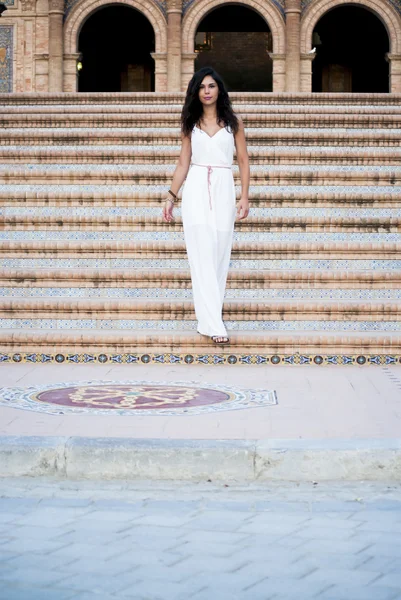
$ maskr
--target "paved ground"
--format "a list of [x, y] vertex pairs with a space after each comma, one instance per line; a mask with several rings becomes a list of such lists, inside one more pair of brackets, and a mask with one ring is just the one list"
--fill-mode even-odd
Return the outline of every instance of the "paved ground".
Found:
[[401, 600], [401, 485], [387, 484], [310, 483], [298, 485], [263, 486], [259, 484], [237, 487], [204, 482], [196, 485], [152, 483], [148, 482], [126, 483], [61, 482], [37, 479], [2, 479], [0, 483], [0, 599], [5, 600], [308, 600]]
[[140, 416], [127, 417], [92, 415], [50, 415], [0, 406], [0, 436], [69, 436], [177, 439], [238, 439], [242, 440], [289, 439], [392, 439], [401, 437], [401, 365], [385, 367], [376, 366], [290, 367], [258, 366], [120, 365], [64, 365], [2, 364], [0, 368], [0, 386], [21, 386], [90, 380], [123, 380], [128, 379], [162, 381], [186, 380], [251, 388], [273, 389], [277, 392], [278, 406], [187, 416]]

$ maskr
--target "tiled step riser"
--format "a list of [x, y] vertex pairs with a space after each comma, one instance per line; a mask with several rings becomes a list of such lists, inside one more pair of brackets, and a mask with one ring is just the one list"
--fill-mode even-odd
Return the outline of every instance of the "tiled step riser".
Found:
[[[37, 282], [33, 282], [32, 287], [0, 287], [0, 299], [33, 299], [52, 300], [56, 299], [65, 300], [90, 299], [107, 300], [123, 300], [136, 299], [151, 302], [157, 300], [172, 301], [193, 299], [192, 288], [176, 288], [172, 286], [168, 288], [124, 287], [101, 288], [87, 287], [37, 287]], [[259, 288], [234, 288], [228, 284], [225, 296], [226, 301], [234, 300], [263, 301], [285, 301], [289, 300], [310, 301], [358, 301], [362, 302], [371, 301], [401, 301], [401, 281], [397, 287], [380, 289], [378, 285], [375, 289], [352, 289], [344, 288], [332, 289], [328, 287], [322, 288], [304, 288], [300, 284], [293, 288], [271, 288], [267, 289]]]
[[[120, 220], [141, 221], [148, 223], [152, 227], [159, 222], [162, 212], [162, 204], [158, 202], [145, 202], [134, 204], [130, 207], [112, 207], [100, 205], [94, 207], [88, 206], [72, 207], [54, 206], [29, 206], [28, 200], [25, 206], [13, 201], [13, 206], [0, 201], [0, 217], [4, 221], [22, 223], [31, 219], [35, 222], [41, 223], [62, 221], [67, 224], [75, 220], [78, 225], [91, 219], [94, 223], [103, 220], [108, 224], [114, 221], [120, 225]], [[262, 221], [289, 222], [294, 219], [303, 223], [312, 219], [321, 221], [338, 220], [345, 222], [356, 220], [364, 222], [368, 220], [373, 222], [380, 221], [393, 223], [395, 219], [401, 219], [401, 195], [399, 195], [400, 208], [389, 207], [375, 208], [355, 207], [351, 208], [339, 206], [333, 207], [320, 206], [310, 207], [260, 207], [252, 205], [247, 219], [237, 223], [238, 227], [243, 227], [250, 223], [255, 226]], [[175, 221], [166, 227], [167, 231], [181, 220], [182, 211], [180, 201], [174, 210]]]
[[[43, 319], [0, 319], [0, 329], [22, 330], [27, 333], [31, 330], [85, 331], [89, 330], [100, 331], [126, 331], [145, 332], [158, 331], [179, 332], [196, 331], [196, 320], [178, 320], [176, 316], [168, 320], [144, 320], [128, 318], [117, 320], [107, 319], [103, 320], [95, 318], [62, 319], [47, 318]], [[377, 320], [358, 321], [353, 319], [349, 320], [305, 320], [293, 321], [289, 320], [255, 321], [250, 320], [240, 321], [225, 321], [226, 329], [231, 332], [292, 332], [296, 333], [307, 332], [313, 332], [317, 333], [330, 332], [377, 333], [401, 333], [401, 321], [389, 321]]]
[[[45, 145], [57, 147], [80, 146], [107, 146], [111, 145], [124, 146], [140, 145], [144, 147], [151, 146], [176, 146], [180, 144], [179, 130], [161, 132], [157, 131], [146, 132], [142, 130], [133, 131], [127, 130], [104, 130], [99, 132], [95, 129], [71, 131], [67, 129], [63, 131], [46, 129], [29, 131], [21, 130], [6, 130], [0, 131], [0, 146], [15, 146], [32, 147]], [[400, 148], [401, 135], [397, 132], [373, 131], [362, 132], [334, 130], [298, 130], [289, 128], [285, 130], [247, 130], [247, 141], [250, 146], [307, 146], [313, 148], [313, 146], [339, 147], [380, 148]]]
[[[383, 253], [372, 259], [362, 257], [358, 258], [349, 258], [344, 253], [338, 258], [312, 258], [308, 257], [302, 258], [268, 259], [243, 259], [239, 260], [233, 259], [230, 264], [231, 270], [259, 270], [268, 269], [285, 272], [296, 272], [300, 270], [313, 272], [317, 270], [336, 272], [341, 272], [345, 271], [354, 272], [364, 271], [369, 272], [373, 270], [384, 273], [399, 272], [401, 268], [400, 252], [389, 258], [383, 258]], [[24, 270], [31, 269], [71, 269], [72, 278], [76, 269], [122, 269], [120, 268], [145, 270], [174, 269], [189, 269], [188, 261], [184, 258], [139, 259], [133, 258], [37, 258], [33, 259], [8, 257], [0, 259], [0, 269], [19, 269]]]

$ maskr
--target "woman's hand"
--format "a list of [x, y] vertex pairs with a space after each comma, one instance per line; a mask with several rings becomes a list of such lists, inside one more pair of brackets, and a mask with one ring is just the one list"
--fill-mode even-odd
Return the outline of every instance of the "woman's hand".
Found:
[[170, 198], [167, 198], [163, 209], [163, 218], [166, 222], [170, 222], [174, 221], [173, 213], [174, 203]]
[[249, 213], [249, 200], [241, 198], [237, 205], [237, 212], [236, 217], [239, 221], [247, 217]]

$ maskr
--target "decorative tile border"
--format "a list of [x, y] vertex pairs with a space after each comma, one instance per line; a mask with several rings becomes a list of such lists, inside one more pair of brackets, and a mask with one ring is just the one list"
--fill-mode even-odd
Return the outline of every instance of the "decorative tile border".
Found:
[[[123, 380], [115, 381], [91, 380], [83, 381], [32, 386], [25, 388], [6, 388], [0, 389], [0, 405], [5, 407], [31, 410], [38, 412], [56, 415], [65, 414], [84, 414], [128, 416], [187, 416], [250, 408], [258, 408], [277, 405], [277, 397], [275, 391], [259, 389], [244, 389], [222, 385], [183, 381], [163, 382]], [[103, 388], [105, 394], [110, 393], [113, 398], [117, 395], [121, 386], [126, 386], [125, 399], [113, 408], [105, 408], [101, 401], [88, 406], [84, 400], [85, 396], [101, 397]], [[54, 403], [45, 400], [54, 392], [60, 394], [69, 389], [75, 392], [74, 396], [82, 398], [81, 406], [62, 403]], [[144, 387], [148, 389], [149, 403], [156, 406], [148, 409], [137, 407], [135, 401], [139, 389]], [[170, 397], [172, 392], [174, 397], [169, 408], [159, 408], [156, 399], [151, 398], [152, 393], [158, 396], [165, 394]], [[201, 394], [203, 397], [199, 404], [194, 397], [189, 401], [183, 403], [180, 397], [185, 391], [189, 397]], [[208, 391], [220, 398], [208, 398]]]
[[[278, 9], [285, 19], [284, 0], [270, 0]], [[196, 1], [197, 0], [183, 0], [183, 14], [185, 14], [188, 10]]]
[[22, 352], [0, 353], [0, 363], [7, 364], [45, 363], [54, 364], [135, 364], [139, 365], [143, 364], [222, 365], [293, 365], [316, 365], [320, 366], [327, 365], [357, 365], [361, 366], [368, 365], [376, 366], [401, 364], [401, 355], [375, 354], [339, 354], [335, 355], [294, 353], [294, 354], [175, 354], [168, 353], [164, 354], [146, 353], [93, 353], [72, 353], [57, 351], [53, 354], [47, 354], [39, 352], [26, 353]]
[[395, 8], [397, 12], [401, 15], [401, 0], [389, 0], [390, 4]]
[[[13, 90], [13, 26], [5, 25], [0, 25], [0, 93], [11, 93]], [[5, 4], [11, 5], [11, 2]]]

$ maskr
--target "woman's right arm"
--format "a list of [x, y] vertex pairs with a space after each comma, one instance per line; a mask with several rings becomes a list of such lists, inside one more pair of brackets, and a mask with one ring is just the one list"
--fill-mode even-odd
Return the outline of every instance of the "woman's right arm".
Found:
[[[182, 141], [180, 154], [176, 168], [174, 172], [172, 182], [170, 188], [173, 194], [177, 195], [187, 175], [189, 169], [191, 157], [191, 137], [182, 135]], [[163, 210], [163, 217], [166, 222], [171, 222], [173, 219], [173, 209], [174, 205], [173, 198], [169, 195], [167, 196]]]

